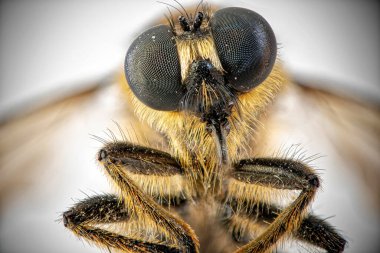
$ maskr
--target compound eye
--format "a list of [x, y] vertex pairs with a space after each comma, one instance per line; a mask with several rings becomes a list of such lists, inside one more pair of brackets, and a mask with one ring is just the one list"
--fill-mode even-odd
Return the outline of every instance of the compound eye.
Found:
[[179, 60], [173, 33], [170, 27], [165, 25], [161, 25], [151, 28], [144, 32], [133, 42], [128, 51], [125, 60], [125, 72], [128, 83], [131, 89], [137, 98], [146, 105], [156, 110], [169, 111], [173, 111], [178, 109], [180, 100], [184, 94], [184, 88], [181, 82], [181, 76]]
[[210, 21], [211, 30], [219, 57], [223, 67], [226, 72], [226, 76], [230, 84], [235, 90], [243, 92], [247, 91], [257, 86], [265, 80], [271, 71], [273, 67], [276, 58], [277, 48], [275, 36], [270, 26], [264, 18], [255, 12], [242, 8], [231, 7], [220, 10], [214, 13]]

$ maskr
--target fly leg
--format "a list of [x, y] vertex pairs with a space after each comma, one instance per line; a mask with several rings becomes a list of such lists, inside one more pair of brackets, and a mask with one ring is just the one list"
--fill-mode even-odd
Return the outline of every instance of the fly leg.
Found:
[[262, 201], [269, 204], [271, 199], [268, 197], [271, 189], [282, 190], [300, 190], [298, 197], [288, 206], [281, 211], [267, 229], [256, 238], [237, 250], [236, 253], [251, 252], [259, 253], [270, 252], [281, 239], [292, 234], [299, 229], [306, 214], [307, 208], [312, 201], [320, 184], [319, 178], [310, 167], [300, 162], [286, 159], [264, 158], [241, 160], [240, 163], [236, 165], [231, 177], [227, 192], [228, 198], [235, 198], [239, 202], [250, 199], [252, 204], [256, 201]]
[[[247, 242], [248, 235], [247, 234], [251, 232], [246, 230], [252, 229], [259, 233], [267, 228], [269, 224], [273, 223], [277, 217], [283, 210], [277, 206], [264, 203], [258, 203], [251, 205], [247, 208], [239, 208], [236, 200], [232, 199], [224, 204], [224, 211], [225, 217], [223, 217], [224, 222], [232, 233], [234, 239], [238, 242]], [[343, 251], [346, 243], [346, 240], [326, 221], [312, 214], [307, 214], [301, 223], [298, 229], [292, 233], [292, 237], [297, 240], [307, 243], [325, 250], [330, 253], [338, 253]], [[243, 220], [247, 221], [242, 224], [238, 222]]]
[[114, 223], [127, 223], [130, 219], [130, 213], [125, 207], [124, 203], [115, 195], [100, 195], [98, 196], [90, 197], [77, 203], [67, 211], [63, 213], [63, 222], [65, 226], [71, 230], [77, 235], [101, 247], [110, 248], [116, 248], [124, 251], [145, 252], [160, 252], [164, 253], [169, 252], [180, 252], [178, 248], [171, 246], [158, 243], [149, 242], [139, 239], [120, 235], [98, 227], [96, 226]]
[[[183, 175], [183, 171], [179, 164], [167, 153], [157, 150], [136, 145], [126, 142], [115, 142], [105, 145], [98, 153], [98, 160], [103, 166], [107, 175], [119, 190], [120, 194], [118, 203], [110, 214], [116, 214], [123, 210], [134, 220], [138, 222], [138, 225], [151, 233], [159, 232], [167, 241], [158, 243], [150, 242], [141, 237], [133, 246], [133, 240], [124, 236], [112, 233], [100, 228], [89, 226], [88, 222], [77, 224], [73, 221], [83, 219], [94, 223], [103, 222], [100, 213], [93, 215], [79, 210], [86, 210], [79, 207], [83, 206], [80, 202], [77, 209], [72, 209], [64, 213], [63, 219], [67, 227], [71, 229], [74, 233], [90, 241], [109, 247], [118, 249], [124, 252], [131, 251], [146, 251], [151, 252], [162, 251], [199, 252], [198, 239], [189, 225], [157, 203], [156, 198], [164, 197], [168, 195], [188, 195], [189, 191]], [[96, 209], [100, 212], [105, 205], [97, 203], [98, 208], [90, 205], [89, 209]]]

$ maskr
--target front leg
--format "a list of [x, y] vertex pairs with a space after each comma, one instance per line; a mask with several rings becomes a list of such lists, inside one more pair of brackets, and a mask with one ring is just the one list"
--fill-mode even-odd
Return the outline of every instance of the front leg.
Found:
[[[198, 241], [195, 234], [188, 224], [183, 221], [169, 212], [155, 201], [151, 195], [163, 196], [172, 192], [186, 194], [186, 191], [180, 188], [185, 184], [175, 185], [178, 181], [178, 177], [182, 178], [183, 171], [179, 164], [168, 154], [158, 150], [143, 147], [126, 142], [117, 142], [108, 144], [98, 152], [98, 161], [104, 166], [106, 173], [120, 190], [120, 201], [127, 211], [129, 215], [148, 231], [153, 230], [148, 226], [152, 226], [160, 230], [166, 238], [176, 243], [178, 248], [182, 252], [198, 252]], [[107, 247], [112, 247], [121, 250], [125, 252], [139, 248], [137, 247], [126, 248], [124, 245], [125, 238], [121, 236], [96, 228], [84, 226], [85, 234], [80, 230], [76, 230], [77, 226], [68, 226], [75, 233], [89, 240]], [[137, 182], [130, 178], [137, 175], [137, 180], [144, 178], [154, 185], [147, 185], [142, 182]], [[67, 214], [70, 214], [70, 220], [75, 220], [75, 215], [65, 212], [63, 221], [68, 220]], [[174, 250], [170, 245], [164, 246], [158, 244], [153, 246], [162, 249], [166, 248], [172, 250]], [[138, 183], [142, 184], [146, 189], [142, 190], [137, 186]], [[167, 182], [173, 185], [163, 185], [163, 182]], [[75, 213], [80, 216], [80, 211]], [[149, 246], [149, 242], [144, 242]], [[156, 250], [150, 250], [152, 253]]]
[[130, 221], [130, 215], [129, 210], [126, 209], [124, 202], [114, 195], [97, 195], [99, 196], [90, 197], [77, 203], [67, 211], [63, 213], [63, 220], [64, 226], [70, 229], [77, 235], [101, 247], [110, 248], [116, 248], [125, 252], [143, 252], [178, 253], [181, 251], [173, 245], [167, 245], [154, 242], [149, 242], [140, 238], [134, 238], [121, 235], [96, 227], [100, 225], [114, 223], [126, 223]]
[[257, 253], [270, 252], [275, 247], [277, 242], [285, 236], [295, 232], [299, 227], [306, 212], [308, 206], [314, 197], [320, 181], [318, 177], [312, 169], [300, 162], [285, 159], [262, 158], [243, 160], [235, 166], [235, 171], [232, 172], [232, 178], [228, 186], [228, 199], [237, 199], [240, 203], [247, 200], [253, 202], [262, 201], [270, 203], [269, 192], [272, 189], [301, 190], [299, 196], [286, 208], [281, 211], [281, 212], [262, 234], [252, 241], [240, 248], [237, 252], [241, 253], [246, 252], [252, 252]]
[[[248, 207], [250, 208], [239, 208], [236, 200], [231, 200], [224, 204], [224, 221], [236, 242], [248, 243], [250, 236], [250, 232], [259, 233], [264, 230], [267, 226], [273, 222], [282, 211], [282, 209], [277, 206], [259, 202]], [[325, 250], [329, 253], [338, 253], [343, 251], [347, 242], [338, 232], [335, 228], [330, 225], [327, 221], [312, 214], [307, 214], [302, 221], [299, 228], [292, 234], [293, 238], [300, 241], [320, 248]], [[247, 202], [243, 204], [247, 207]]]

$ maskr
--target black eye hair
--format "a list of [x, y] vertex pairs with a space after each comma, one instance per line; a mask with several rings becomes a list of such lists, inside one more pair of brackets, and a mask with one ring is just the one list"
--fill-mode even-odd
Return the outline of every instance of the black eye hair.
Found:
[[276, 58], [277, 48], [275, 36], [270, 26], [264, 18], [255, 12], [244, 8], [230, 7], [232, 8], [226, 8], [216, 11], [210, 20], [210, 24], [211, 30], [222, 66], [226, 72], [226, 77], [231, 86], [237, 91], [244, 92], [249, 90], [257, 86], [266, 79], [273, 67]]
[[184, 94], [184, 88], [181, 82], [181, 76], [179, 59], [173, 33], [170, 27], [165, 25], [160, 25], [149, 29], [141, 34], [131, 45], [127, 53], [125, 61], [125, 72], [128, 83], [136, 97], [142, 102], [153, 109], [165, 111], [173, 111], [178, 109], [180, 101]]

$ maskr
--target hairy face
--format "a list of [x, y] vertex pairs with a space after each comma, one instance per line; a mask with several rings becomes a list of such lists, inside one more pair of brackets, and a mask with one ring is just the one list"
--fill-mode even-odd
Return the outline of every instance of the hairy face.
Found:
[[129, 90], [128, 94], [139, 118], [167, 137], [173, 153], [185, 167], [193, 167], [193, 161], [197, 161], [197, 166], [208, 168], [202, 171], [205, 176], [213, 174], [223, 164], [234, 162], [243, 157], [254, 138], [255, 130], [258, 126], [259, 118], [286, 82], [284, 75], [279, 64], [275, 64], [277, 49], [276, 41], [272, 30], [267, 22], [258, 14], [252, 11], [240, 8], [226, 8], [213, 13], [206, 10], [194, 14], [194, 18], [179, 17], [178, 22], [170, 21], [170, 26], [160, 25], [147, 30], [136, 39], [129, 49], [126, 58], [125, 68]]

